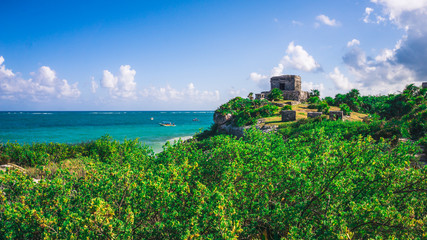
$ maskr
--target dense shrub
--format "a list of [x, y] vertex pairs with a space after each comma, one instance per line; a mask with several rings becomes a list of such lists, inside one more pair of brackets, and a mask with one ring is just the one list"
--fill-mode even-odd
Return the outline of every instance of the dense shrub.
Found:
[[328, 105], [326, 102], [327, 101], [321, 101], [323, 102], [319, 102], [316, 107], [317, 107], [317, 111], [320, 112], [325, 113], [323, 114], [328, 114], [329, 112], [330, 107]]
[[234, 116], [232, 122], [236, 126], [242, 126], [251, 125], [256, 123], [257, 119], [264, 117], [268, 117], [273, 115], [278, 112], [279, 108], [266, 100], [253, 100], [245, 99], [237, 97], [222, 105], [216, 110], [216, 113], [224, 115], [227, 114], [231, 114]]
[[335, 100], [331, 97], [326, 97], [325, 96], [324, 101], [326, 101], [329, 106], [334, 106], [335, 104]]
[[[330, 239], [351, 237], [357, 239], [380, 238], [415, 238], [426, 235], [424, 224], [427, 202], [425, 170], [409, 168], [415, 149], [411, 143], [401, 144], [394, 148], [384, 141], [376, 141], [369, 137], [355, 137], [345, 141], [338, 135], [329, 135], [323, 127], [319, 126], [286, 141], [279, 134], [264, 134], [258, 131], [251, 130], [240, 140], [224, 135], [208, 138], [202, 141], [179, 142], [174, 146], [166, 145], [163, 152], [154, 157], [148, 153], [137, 154], [125, 161], [114, 161], [107, 156], [114, 154], [114, 146], [95, 145], [106, 149], [105, 161], [98, 161], [93, 158], [80, 158], [87, 164], [87, 172], [83, 178], [63, 169], [36, 183], [23, 173], [10, 170], [4, 174], [0, 174], [0, 239], [78, 238], [101, 239], [165, 239], [176, 238], [180, 239], [199, 238], [221, 239], [226, 238], [257, 239], [261, 238]], [[141, 151], [137, 145], [129, 144], [122, 147], [129, 154]], [[348, 123], [316, 120], [318, 124], [344, 124]]]
[[267, 99], [273, 101], [283, 100], [283, 93], [280, 89], [276, 88], [274, 88], [274, 90], [273, 88], [269, 94], [268, 93]]
[[282, 107], [282, 110], [292, 110], [292, 105], [286, 105]]
[[344, 103], [339, 106], [341, 111], [343, 111], [343, 114], [348, 116], [349, 114], [350, 116], [351, 111], [350, 107], [346, 104]]
[[320, 101], [319, 97], [315, 96], [312, 96], [306, 101], [311, 104], [316, 104], [320, 102]]

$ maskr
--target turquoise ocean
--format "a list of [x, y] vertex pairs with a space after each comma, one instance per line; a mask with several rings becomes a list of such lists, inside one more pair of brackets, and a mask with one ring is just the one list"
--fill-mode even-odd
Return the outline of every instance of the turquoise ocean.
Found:
[[[79, 143], [94, 140], [108, 134], [116, 140], [133, 139], [139, 138], [140, 142], [149, 146], [156, 152], [160, 152], [166, 141], [173, 142], [179, 138], [183, 138], [191, 136], [200, 131], [208, 129], [213, 122], [213, 111], [102, 111], [68, 112], [0, 112], [0, 143], [12, 142], [23, 143], [29, 143], [38, 142], [47, 143], [51, 142], [60, 143]], [[158, 124], [163, 121], [172, 121], [177, 126], [171, 127], [165, 127]], [[200, 121], [192, 121], [196, 119]]]

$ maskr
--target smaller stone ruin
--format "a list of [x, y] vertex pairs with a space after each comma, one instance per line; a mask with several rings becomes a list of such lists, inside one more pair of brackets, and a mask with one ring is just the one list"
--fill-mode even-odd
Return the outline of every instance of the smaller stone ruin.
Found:
[[322, 112], [308, 112], [307, 115], [308, 118], [312, 118], [319, 117], [322, 115]]
[[427, 88], [427, 82], [423, 82], [422, 84], [422, 88]]
[[270, 91], [265, 91], [255, 95], [255, 98], [261, 100], [267, 98], [268, 94], [275, 88], [279, 89], [283, 92], [283, 96], [284, 100], [289, 100], [301, 102], [302, 101], [306, 101], [309, 96], [309, 92], [301, 90], [301, 77], [296, 75], [282, 75], [280, 76], [275, 76], [270, 79], [271, 89]]
[[343, 117], [343, 111], [329, 111], [329, 119], [332, 120], [336, 120], [341, 119], [342, 121]]
[[284, 110], [286, 111], [281, 111], [281, 115], [282, 119], [283, 122], [294, 121], [296, 120], [296, 111], [292, 110]]

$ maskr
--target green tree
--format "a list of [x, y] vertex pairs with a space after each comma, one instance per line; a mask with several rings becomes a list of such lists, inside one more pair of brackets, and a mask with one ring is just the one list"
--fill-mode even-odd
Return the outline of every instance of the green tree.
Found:
[[341, 111], [343, 111], [343, 114], [346, 115], [350, 115], [351, 111], [350, 107], [346, 104], [344, 103], [339, 106]]
[[268, 94], [267, 98], [268, 100], [273, 101], [283, 100], [283, 93], [280, 89], [276, 88], [275, 88]]
[[311, 98], [312, 97], [320, 97], [320, 91], [316, 89], [312, 89], [309, 94]]

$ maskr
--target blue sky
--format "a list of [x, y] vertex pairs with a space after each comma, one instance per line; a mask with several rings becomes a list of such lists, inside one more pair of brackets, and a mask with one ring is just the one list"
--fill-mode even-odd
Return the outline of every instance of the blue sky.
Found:
[[378, 0], [354, 1], [347, 0], [325, 1], [304, 0], [298, 1], [242, 0], [225, 1], [0, 1], [0, 20], [1, 24], [0, 39], [0, 111], [89, 110], [213, 110], [234, 96], [246, 96], [250, 92], [269, 90], [269, 78], [274, 75], [287, 74], [301, 75], [304, 90], [320, 89], [322, 96], [331, 96], [357, 88], [364, 94], [386, 94], [401, 90], [406, 84], [426, 81], [427, 70], [424, 65], [427, 59], [427, 0]]

